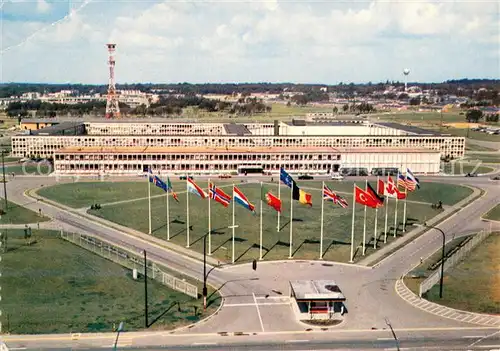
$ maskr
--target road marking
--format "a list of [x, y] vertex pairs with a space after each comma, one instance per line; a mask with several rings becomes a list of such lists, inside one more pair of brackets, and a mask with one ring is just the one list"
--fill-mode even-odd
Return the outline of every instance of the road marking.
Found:
[[[224, 304], [224, 307], [240, 307], [251, 306], [255, 306], [255, 303], [236, 303], [234, 304]], [[291, 303], [289, 302], [271, 302], [267, 303], [257, 303], [257, 304], [262, 306], [269, 305], [288, 305]]]
[[26, 347], [22, 347], [14, 348], [11, 347], [7, 350], [26, 350], [27, 348]]
[[196, 343], [192, 343], [192, 346], [209, 345], [217, 345], [217, 343], [215, 342], [194, 342]]
[[469, 345], [469, 347], [471, 347], [486, 339], [495, 335], [499, 333], [500, 333], [500, 330], [497, 331], [491, 334], [485, 336], [480, 339]]
[[252, 293], [255, 304], [257, 311], [259, 319], [263, 333], [265, 330], [263, 324], [263, 323], [260, 312], [258, 304], [254, 293]]
[[394, 340], [394, 338], [377, 338], [377, 340], [383, 341], [384, 340]]
[[484, 336], [462, 336], [462, 338], [466, 339], [470, 339], [481, 338]]
[[286, 340], [287, 343], [299, 343], [308, 342], [311, 340]]
[[479, 346], [474, 346], [477, 348], [491, 348], [491, 351], [496, 351], [500, 350], [500, 345], [483, 345]]

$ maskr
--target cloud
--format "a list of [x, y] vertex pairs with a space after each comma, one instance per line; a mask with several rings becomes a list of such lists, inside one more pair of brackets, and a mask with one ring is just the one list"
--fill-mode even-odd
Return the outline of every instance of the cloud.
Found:
[[[72, 79], [106, 81], [106, 52], [104, 44], [108, 41], [117, 43], [117, 81], [203, 82], [208, 81], [295, 81], [300, 82], [377, 81], [389, 79], [400, 79], [403, 66], [412, 68], [411, 80], [434, 81], [460, 77], [498, 77], [499, 5], [495, 3], [475, 2], [438, 2], [430, 0], [410, 1], [332, 2], [274, 1], [239, 2], [202, 1], [186, 2], [175, 1], [147, 2], [97, 2], [88, 4], [76, 13], [42, 31], [26, 45], [18, 46], [4, 57], [3, 64], [25, 69], [9, 70], [8, 80], [34, 80], [40, 74], [34, 69], [26, 69], [27, 62], [23, 52], [38, 53], [40, 65], [46, 67], [62, 61], [69, 69], [55, 71], [52, 80], [67, 81], [64, 77], [71, 70]], [[13, 20], [6, 24], [12, 33], [27, 32], [26, 28], [41, 28], [38, 22], [17, 23]], [[7, 34], [8, 43], [12, 43], [18, 34]], [[85, 2], [75, 3], [75, 9]]]
[[44, 0], [37, 0], [37, 8], [38, 12], [45, 13], [49, 11], [51, 7], [49, 3], [48, 3]]

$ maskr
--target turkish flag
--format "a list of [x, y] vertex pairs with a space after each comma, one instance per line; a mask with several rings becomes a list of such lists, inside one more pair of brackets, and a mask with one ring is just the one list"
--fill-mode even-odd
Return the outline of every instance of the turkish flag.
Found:
[[367, 192], [356, 186], [355, 187], [355, 200], [356, 202], [369, 207], [376, 208], [380, 205], [379, 201], [375, 199]]

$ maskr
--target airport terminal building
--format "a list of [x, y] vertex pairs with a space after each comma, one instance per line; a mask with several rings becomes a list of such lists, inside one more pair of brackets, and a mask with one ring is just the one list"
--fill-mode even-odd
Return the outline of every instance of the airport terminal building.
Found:
[[150, 167], [155, 171], [177, 174], [218, 174], [275, 173], [282, 165], [293, 173], [326, 174], [346, 168], [364, 168], [369, 172], [376, 168], [411, 168], [414, 172], [432, 174], [439, 172], [440, 162], [442, 157], [462, 158], [465, 150], [465, 138], [448, 135], [393, 123], [375, 123], [362, 120], [339, 121], [320, 123], [297, 120], [286, 122], [237, 124], [233, 123], [206, 123], [139, 121], [109, 121], [102, 120], [94, 122], [64, 122], [36, 130], [27, 129], [24, 133], [12, 137], [12, 155], [20, 157], [40, 157], [53, 159], [55, 172], [61, 174], [136, 174]]

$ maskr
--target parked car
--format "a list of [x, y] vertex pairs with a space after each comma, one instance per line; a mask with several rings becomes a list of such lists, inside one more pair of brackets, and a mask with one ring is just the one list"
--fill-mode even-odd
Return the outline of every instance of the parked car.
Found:
[[344, 179], [344, 177], [338, 173], [334, 173], [331, 175], [331, 179], [334, 180], [339, 180], [339, 181]]
[[477, 177], [477, 173], [468, 173], [464, 176], [467, 177]]
[[310, 180], [314, 179], [314, 177], [310, 175], [299, 175], [298, 178], [300, 180]]
[[[185, 175], [184, 176], [180, 176], [179, 179], [182, 180], [186, 180], [187, 178]], [[189, 179], [193, 180], [194, 178], [191, 176], [189, 176]]]
[[219, 175], [220, 180], [221, 179], [225, 179], [233, 177], [232, 176], [228, 174], [223, 174]]

